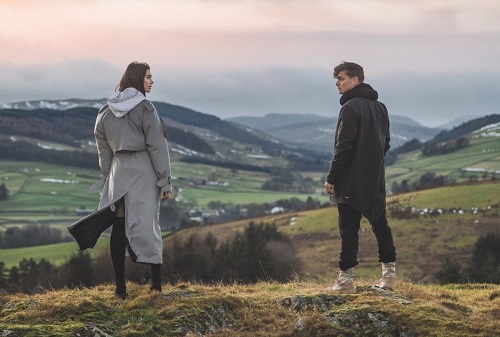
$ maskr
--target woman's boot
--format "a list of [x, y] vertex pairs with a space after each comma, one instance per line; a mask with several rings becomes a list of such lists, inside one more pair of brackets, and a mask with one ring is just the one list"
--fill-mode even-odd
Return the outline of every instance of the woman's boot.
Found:
[[115, 217], [113, 222], [113, 226], [110, 241], [110, 251], [114, 270], [115, 274], [115, 282], [116, 286], [115, 293], [117, 297], [124, 299], [127, 297], [126, 289], [125, 276], [125, 255], [126, 245], [125, 222], [125, 217]]

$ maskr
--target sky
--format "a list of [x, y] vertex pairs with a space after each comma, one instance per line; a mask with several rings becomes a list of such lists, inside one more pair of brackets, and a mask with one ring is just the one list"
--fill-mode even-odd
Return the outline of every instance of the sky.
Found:
[[242, 116], [263, 116], [270, 113], [297, 113], [336, 117], [340, 107], [338, 94], [332, 74], [333, 68], [342, 61], [357, 62], [365, 68], [365, 81], [379, 91], [379, 99], [386, 104], [391, 114], [406, 116], [426, 126], [436, 126], [463, 116], [477, 117], [500, 113], [500, 0], [163, 0], [0, 0], [0, 103], [45, 99], [58, 100], [73, 98], [98, 99], [112, 95], [127, 65], [134, 60], [150, 64], [155, 84], [147, 99], [180, 105], [223, 118]]

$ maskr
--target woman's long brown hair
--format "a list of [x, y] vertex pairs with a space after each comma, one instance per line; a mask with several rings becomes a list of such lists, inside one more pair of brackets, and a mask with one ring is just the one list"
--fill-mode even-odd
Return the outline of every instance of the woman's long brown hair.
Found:
[[145, 95], [144, 80], [145, 75], [146, 77], [146, 71], [151, 68], [147, 63], [134, 61], [128, 65], [122, 77], [118, 86], [117, 87], [120, 92], [124, 90], [129, 87], [135, 88], [139, 91]]

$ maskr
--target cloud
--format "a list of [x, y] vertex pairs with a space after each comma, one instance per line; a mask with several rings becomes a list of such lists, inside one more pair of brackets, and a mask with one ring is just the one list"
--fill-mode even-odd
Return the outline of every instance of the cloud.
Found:
[[2, 81], [0, 81], [0, 102], [12, 102], [22, 100], [51, 99], [84, 98], [101, 98], [112, 94], [115, 86], [119, 81], [121, 74], [124, 71], [99, 60], [76, 60], [72, 61], [50, 64], [18, 65], [4, 62], [0, 63], [0, 73], [2, 73]]
[[60, 0], [48, 1], [21, 0], [2, 2], [0, 13], [0, 71], [2, 78], [0, 85], [0, 102], [35, 99], [99, 98], [110, 95], [128, 63], [134, 60], [149, 62], [156, 84], [150, 96], [152, 100], [171, 102], [223, 117], [239, 115], [262, 115], [272, 112], [296, 112], [329, 115], [338, 113], [338, 96], [331, 77], [332, 68], [343, 60], [356, 61], [364, 66], [368, 82], [375, 85], [393, 113], [405, 115], [429, 124], [437, 124], [462, 114], [500, 113], [494, 110], [499, 103], [500, 71], [500, 2], [491, 0], [464, 1], [429, 0], [252, 0], [230, 1], [226, 0], [144, 1], [139, 8], [136, 1], [97, 0], [93, 1]]

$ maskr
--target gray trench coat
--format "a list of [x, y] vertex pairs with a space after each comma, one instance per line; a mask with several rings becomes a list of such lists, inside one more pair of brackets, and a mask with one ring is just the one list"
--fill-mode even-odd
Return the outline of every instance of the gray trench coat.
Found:
[[129, 254], [135, 262], [158, 264], [162, 263], [162, 241], [159, 217], [161, 192], [172, 190], [171, 182], [170, 161], [167, 142], [161, 120], [154, 106], [145, 99], [122, 117], [116, 117], [108, 106], [104, 106], [100, 111], [97, 118], [94, 132], [96, 140], [101, 171], [106, 180], [99, 206], [99, 210], [123, 198], [125, 205], [125, 223]]

